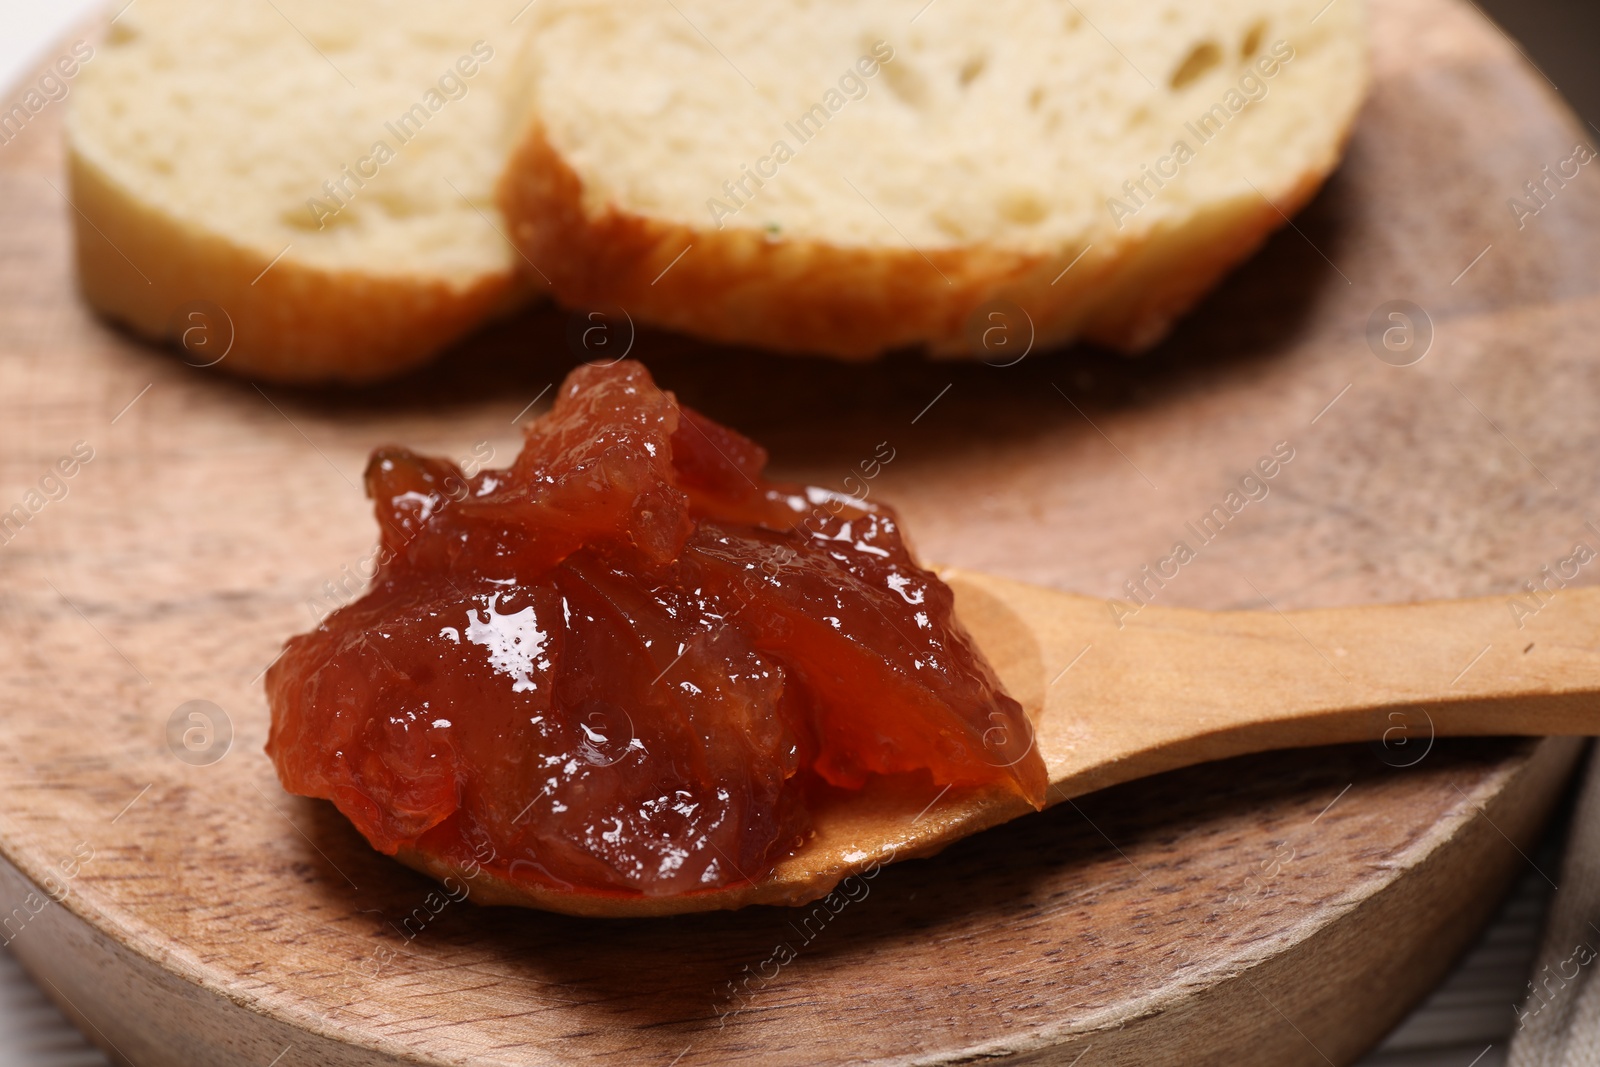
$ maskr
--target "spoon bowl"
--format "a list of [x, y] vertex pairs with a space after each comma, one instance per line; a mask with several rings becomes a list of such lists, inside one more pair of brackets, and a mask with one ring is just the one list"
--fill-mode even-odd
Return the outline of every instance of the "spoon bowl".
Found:
[[[1600, 589], [1576, 589], [1533, 618], [1513, 615], [1504, 597], [1297, 611], [1210, 611], [1152, 606], [1131, 613], [1123, 606], [970, 571], [946, 569], [939, 574], [956, 592], [956, 611], [1011, 693], [1028, 711], [1048, 774], [1047, 807], [1110, 786], [1181, 767], [1268, 750], [1368, 741], [1395, 767], [1421, 761], [1437, 736], [1600, 735]], [[638, 917], [737, 908], [752, 904], [799, 905], [826, 896], [852, 876], [870, 876], [889, 861], [932, 855], [953, 842], [1034, 810], [1015, 794], [995, 789], [931, 791], [925, 796], [869, 786], [813, 811], [813, 835], [762, 879], [698, 894], [656, 897], [567, 893], [515, 884], [479, 872], [473, 896], [482, 903], [523, 905], [588, 917]], [[461, 871], [411, 852], [402, 861], [441, 878]]]

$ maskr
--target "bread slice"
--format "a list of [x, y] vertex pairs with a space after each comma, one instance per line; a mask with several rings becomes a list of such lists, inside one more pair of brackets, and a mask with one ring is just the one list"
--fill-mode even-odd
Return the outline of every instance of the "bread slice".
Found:
[[1016, 306], [1027, 311], [1037, 345], [1082, 337], [1130, 351], [1153, 345], [1204, 292], [1310, 198], [1338, 160], [1367, 84], [1362, 0], [870, 0], [823, 0], [763, 7], [730, 0], [544, 0], [532, 9], [523, 71], [526, 118], [499, 194], [516, 242], [568, 304], [622, 306], [635, 318], [718, 340], [860, 358], [905, 345], [992, 358], [989, 324], [1025, 326], [991, 311]]
[[219, 368], [276, 382], [369, 381], [424, 361], [527, 291], [492, 194], [509, 145], [505, 93], [524, 25], [512, 21], [527, 0], [485, 0], [469, 5], [402, 0], [227, 0], [138, 0], [116, 17], [74, 86], [67, 128], [80, 283], [91, 305], [149, 338], [179, 340], [190, 363], [209, 363], [226, 351]]

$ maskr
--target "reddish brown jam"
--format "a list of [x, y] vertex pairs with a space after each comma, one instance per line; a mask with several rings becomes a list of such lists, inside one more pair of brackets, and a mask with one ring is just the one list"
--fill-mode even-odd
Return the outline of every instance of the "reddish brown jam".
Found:
[[765, 480], [760, 446], [680, 405], [636, 362], [574, 370], [549, 413], [526, 427], [524, 449], [511, 467], [466, 477], [455, 464], [390, 447], [375, 451], [365, 477], [382, 533], [373, 589], [290, 643], [266, 678], [273, 719], [268, 750], [288, 791], [331, 800], [376, 848], [391, 855], [404, 846], [464, 868], [491, 854], [489, 868], [510, 881], [551, 890], [601, 894], [683, 895], [759, 879], [806, 837], [809, 811], [882, 775], [885, 786], [931, 797], [945, 786], [1009, 788], [1039, 806], [1047, 779], [1028, 724], [954, 617], [950, 589], [911, 558], [892, 511], [826, 490]]

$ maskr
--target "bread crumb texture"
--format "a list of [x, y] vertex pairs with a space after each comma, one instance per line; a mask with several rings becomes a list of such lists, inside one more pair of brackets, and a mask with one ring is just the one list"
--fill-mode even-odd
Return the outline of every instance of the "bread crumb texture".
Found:
[[509, 147], [507, 91], [524, 27], [512, 21], [523, 3], [480, 2], [470, 5], [359, 0], [332, 5], [303, 0], [232, 0], [225, 4], [140, 0], [112, 21], [70, 98], [68, 142], [81, 287], [93, 306], [147, 336], [181, 343], [199, 306], [209, 328], [229, 345], [219, 368], [275, 381], [368, 380], [394, 373], [426, 359], [492, 314], [514, 304], [531, 284], [518, 278], [493, 191]]
[[518, 88], [521, 133], [500, 193], [516, 241], [564, 301], [577, 305], [621, 304], [634, 317], [714, 339], [857, 358], [912, 344], [943, 354], [983, 356], [980, 313], [1000, 302], [1025, 310], [1040, 344], [1084, 337], [1131, 351], [1150, 346], [1215, 282], [1311, 197], [1337, 162], [1368, 83], [1364, 9], [1359, 0], [1165, 0], [1161, 2], [998, 0], [813, 0], [758, 10], [732, 0], [543, 0], [531, 10]]

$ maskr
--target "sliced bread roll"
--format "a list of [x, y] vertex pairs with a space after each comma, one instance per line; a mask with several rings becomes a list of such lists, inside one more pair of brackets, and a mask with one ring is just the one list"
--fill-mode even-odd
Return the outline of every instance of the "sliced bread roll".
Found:
[[545, 0], [532, 9], [520, 92], [528, 112], [499, 194], [516, 242], [568, 304], [623, 306], [634, 318], [721, 340], [863, 358], [905, 344], [988, 357], [989, 322], [1024, 327], [992, 309], [1021, 307], [1038, 345], [1082, 337], [1130, 351], [1153, 345], [1206, 290], [1310, 198], [1336, 163], [1367, 86], [1364, 11], [1359, 0], [826, 0], [758, 7], [734, 0]]
[[180, 342], [185, 360], [264, 379], [296, 382], [373, 380], [421, 362], [526, 292], [492, 192], [509, 147], [505, 89], [524, 26], [512, 21], [527, 0], [483, 0], [472, 5], [364, 0], [327, 4], [309, 0], [138, 0], [116, 18], [74, 87], [67, 127], [80, 285], [92, 305], [147, 337]]

